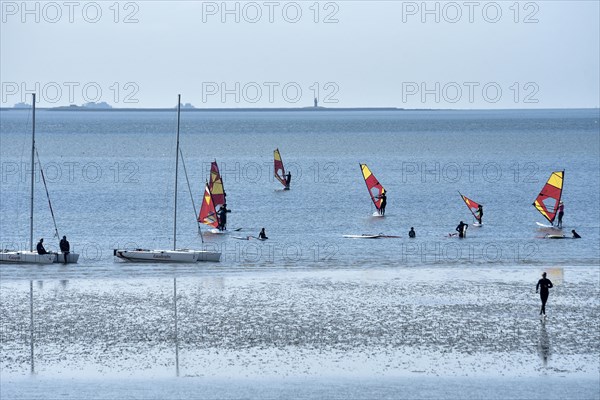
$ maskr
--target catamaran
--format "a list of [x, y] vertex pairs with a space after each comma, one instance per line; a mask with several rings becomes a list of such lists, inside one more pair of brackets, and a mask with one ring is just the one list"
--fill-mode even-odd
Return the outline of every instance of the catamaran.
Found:
[[558, 209], [561, 199], [563, 187], [564, 174], [564, 170], [562, 171], [554, 171], [546, 182], [541, 191], [533, 203], [533, 206], [549, 221], [551, 225], [544, 224], [536, 222], [539, 226], [544, 228], [561, 229], [563, 228], [554, 226], [554, 221], [558, 213]]
[[[35, 156], [38, 155], [38, 162], [40, 166], [40, 170], [43, 181], [46, 188], [46, 193], [55, 228], [55, 234], [58, 238], [58, 231], [45, 179], [35, 144], [35, 129], [36, 95], [32, 94], [32, 130], [31, 161], [30, 210], [30, 233], [29, 242], [30, 246], [29, 250], [21, 251], [14, 251], [2, 250], [0, 253], [0, 263], [33, 264], [65, 263], [64, 254], [55, 253], [39, 254], [33, 250], [34, 191], [35, 173]], [[67, 256], [66, 263], [77, 263], [80, 254], [70, 252]]]
[[201, 250], [183, 249], [177, 249], [176, 245], [177, 231], [177, 209], [178, 175], [179, 158], [180, 154], [179, 146], [180, 114], [181, 96], [178, 94], [177, 119], [176, 152], [174, 198], [174, 212], [173, 235], [173, 248], [169, 250], [159, 250], [137, 249], [130, 250], [122, 249], [113, 249], [114, 256], [125, 261], [140, 262], [193, 263], [199, 261], [212, 261], [216, 262], [220, 260], [221, 253]]
[[286, 176], [285, 170], [281, 156], [278, 148], [274, 150], [274, 177], [284, 186], [284, 190], [290, 190], [290, 181], [291, 175], [288, 173]]
[[366, 164], [360, 164], [362, 174], [370, 196], [377, 210], [372, 216], [383, 216], [385, 211], [385, 200], [386, 192], [384, 187], [383, 187], [372, 173]]
[[472, 225], [476, 227], [480, 227], [483, 225], [480, 219], [479, 212], [479, 208], [483, 206], [482, 205], [474, 201], [463, 195], [462, 195], [459, 190], [459, 194], [461, 197], [477, 222], [474, 222]]

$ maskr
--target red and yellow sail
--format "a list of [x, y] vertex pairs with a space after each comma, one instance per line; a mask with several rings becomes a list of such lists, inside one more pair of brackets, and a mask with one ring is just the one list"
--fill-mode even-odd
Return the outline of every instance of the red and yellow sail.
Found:
[[209, 184], [209, 190], [212, 195], [212, 198], [215, 204], [215, 208], [217, 209], [224, 204], [226, 204], [226, 195], [224, 189], [223, 183], [216, 160], [211, 163], [211, 168]]
[[378, 211], [381, 206], [383, 200], [381, 197], [385, 192], [384, 188], [372, 173], [366, 164], [360, 164], [361, 170], [367, 187], [372, 200]]
[[208, 183], [205, 187], [205, 191], [203, 197], [199, 215], [198, 222], [217, 228], [219, 226], [219, 222], [218, 215], [216, 211], [215, 204], [209, 188]]
[[563, 189], [564, 171], [554, 171], [535, 200], [533, 206], [551, 223], [553, 223], [557, 213]]
[[274, 149], [274, 175], [277, 180], [285, 187], [287, 187], [285, 170], [284, 167], [280, 153], [278, 149]]
[[479, 221], [479, 218], [477, 214], [480, 204], [474, 201], [463, 195], [459, 192], [460, 195], [463, 200], [473, 215], [475, 219]]

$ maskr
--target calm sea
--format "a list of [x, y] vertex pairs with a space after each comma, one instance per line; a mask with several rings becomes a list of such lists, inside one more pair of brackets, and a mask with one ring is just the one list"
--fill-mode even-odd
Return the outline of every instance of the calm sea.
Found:
[[[202, 271], [246, 271], [256, 269], [352, 269], [447, 266], [597, 266], [599, 257], [600, 118], [598, 110], [394, 111], [187, 112], [181, 114], [181, 146], [191, 190], [191, 198], [182, 165], [179, 173], [177, 247], [219, 249], [223, 254], [221, 263], [189, 266], [131, 266], [113, 262], [113, 247], [170, 248], [173, 244], [173, 197], [174, 189], [176, 112], [75, 112], [38, 110], [36, 128], [37, 149], [45, 174], [60, 236], [66, 235], [81, 257], [78, 265], [46, 267], [2, 266], [2, 276], [20, 278], [64, 276], [109, 277], [167, 273], [193, 274]], [[0, 112], [1, 193], [0, 238], [1, 248], [28, 247], [28, 233], [31, 112], [26, 110]], [[228, 220], [229, 235], [218, 236], [205, 233], [202, 245], [191, 199], [198, 208], [212, 160], [219, 162], [231, 213]], [[553, 170], [564, 170], [565, 235], [575, 228], [583, 240], [544, 240], [535, 222], [546, 222], [531, 204]], [[58, 247], [40, 174], [36, 173], [34, 240], [44, 237], [49, 248]], [[374, 210], [361, 175], [359, 163], [366, 163], [389, 193], [386, 218], [371, 217]], [[471, 223], [473, 219], [457, 191], [484, 205], [484, 228], [470, 228], [465, 241], [448, 237], [460, 220]], [[292, 174], [292, 190], [285, 192], [273, 177], [273, 150], [279, 147], [285, 165]], [[395, 234], [402, 238], [371, 240], [344, 239], [342, 234]], [[271, 239], [265, 242], [236, 240], [233, 236], [257, 235], [263, 226]], [[418, 232], [416, 241], [406, 237], [411, 226]]]

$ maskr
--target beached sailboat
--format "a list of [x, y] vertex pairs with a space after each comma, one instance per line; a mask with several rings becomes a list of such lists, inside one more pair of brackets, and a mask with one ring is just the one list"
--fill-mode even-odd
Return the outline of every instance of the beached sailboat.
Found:
[[479, 217], [479, 209], [480, 205], [482, 208], [482, 205], [474, 201], [463, 195], [462, 195], [459, 190], [459, 194], [473, 216], [477, 222], [473, 222], [472, 226], [476, 227], [480, 227], [483, 225]]
[[372, 216], [383, 216], [385, 211], [385, 207], [386, 199], [385, 201], [386, 193], [385, 188], [382, 186], [370, 170], [366, 164], [360, 164], [362, 174], [370, 196], [377, 210]]
[[157, 262], [180, 263], [193, 263], [199, 261], [220, 261], [221, 252], [186, 249], [177, 249], [176, 245], [177, 233], [177, 209], [178, 175], [179, 157], [180, 153], [179, 146], [180, 114], [181, 96], [178, 94], [177, 119], [176, 152], [174, 198], [174, 212], [173, 235], [173, 248], [169, 250], [159, 250], [137, 249], [130, 250], [124, 249], [113, 249], [114, 256], [125, 261], [136, 262]]
[[[30, 167], [31, 173], [30, 198], [30, 233], [29, 242], [30, 246], [29, 250], [21, 251], [14, 251], [2, 250], [0, 253], [0, 263], [27, 264], [36, 264], [65, 263], [64, 254], [55, 253], [39, 254], [33, 248], [33, 232], [34, 210], [34, 194], [35, 172], [35, 157], [37, 153], [35, 142], [35, 129], [36, 95], [32, 93], [32, 133], [31, 156], [31, 163]], [[68, 253], [66, 263], [77, 263], [79, 255], [75, 253]], [[46, 192], [51, 213], [54, 221], [54, 215], [47, 188], [46, 186]], [[40, 162], [40, 171], [45, 184], [45, 180]], [[56, 236], [58, 237], [58, 231], [56, 227], [56, 223], [54, 223]]]
[[561, 199], [563, 188], [564, 174], [564, 170], [562, 171], [554, 171], [545, 184], [533, 203], [533, 206], [551, 223], [549, 225], [536, 222], [539, 226], [544, 228], [561, 229], [561, 228], [554, 226], [554, 221], [558, 213], [558, 209]]
[[291, 175], [286, 175], [285, 169], [283, 163], [279, 150], [278, 148], [274, 150], [274, 177], [284, 186], [284, 190], [290, 190], [290, 181]]

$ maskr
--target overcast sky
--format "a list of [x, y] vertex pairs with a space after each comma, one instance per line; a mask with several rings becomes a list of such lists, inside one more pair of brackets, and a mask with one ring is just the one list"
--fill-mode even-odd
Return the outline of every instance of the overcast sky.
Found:
[[175, 104], [176, 95], [197, 107], [311, 107], [315, 96], [324, 107], [480, 108], [574, 108], [599, 106], [600, 42], [598, 1], [487, 2], [483, 1], [436, 2], [386, 1], [278, 1], [232, 2], [171, 1], [97, 2], [75, 1], [41, 2], [1, 1], [1, 107], [11, 107], [25, 98], [25, 94], [37, 90], [41, 107], [105, 101], [116, 107], [169, 107]]

